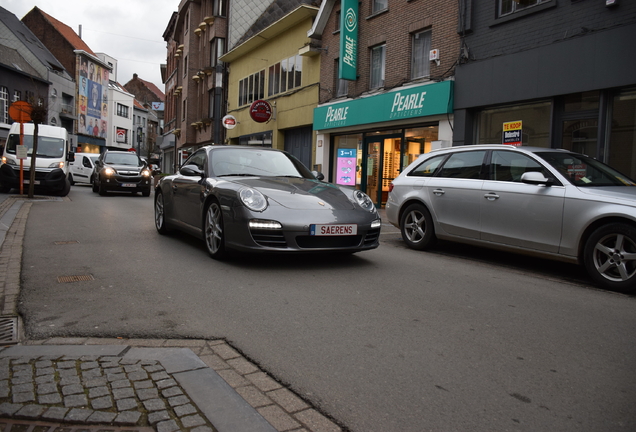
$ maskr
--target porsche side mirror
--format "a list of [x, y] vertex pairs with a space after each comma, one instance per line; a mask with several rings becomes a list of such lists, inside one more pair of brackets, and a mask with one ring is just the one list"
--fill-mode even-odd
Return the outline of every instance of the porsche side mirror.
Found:
[[204, 177], [205, 175], [206, 174], [195, 165], [193, 165], [189, 164], [182, 167], [179, 171], [179, 173], [185, 176], [193, 176]]
[[324, 180], [325, 177], [324, 176], [321, 172], [316, 171], [312, 171], [312, 173], [316, 178], [317, 179], [321, 181]]

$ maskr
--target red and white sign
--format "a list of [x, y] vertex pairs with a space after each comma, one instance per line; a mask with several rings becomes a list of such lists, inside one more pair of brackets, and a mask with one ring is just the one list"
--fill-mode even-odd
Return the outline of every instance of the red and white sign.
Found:
[[128, 132], [124, 129], [119, 129], [119, 127], [116, 131], [116, 141], [120, 143], [125, 143], [126, 141], [126, 132]]
[[272, 107], [267, 101], [263, 100], [255, 100], [251, 105], [249, 110], [251, 118], [255, 121], [261, 123], [267, 122], [271, 118], [272, 114]]
[[232, 129], [236, 127], [237, 123], [236, 119], [233, 115], [227, 115], [222, 118], [222, 125], [227, 129]]

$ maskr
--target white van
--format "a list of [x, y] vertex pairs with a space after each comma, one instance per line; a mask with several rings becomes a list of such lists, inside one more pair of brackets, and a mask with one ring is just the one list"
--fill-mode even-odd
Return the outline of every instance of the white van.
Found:
[[79, 183], [88, 184], [92, 184], [92, 176], [94, 168], [94, 162], [99, 158], [100, 154], [96, 153], [83, 153], [75, 153], [75, 160], [69, 164], [70, 170], [69, 178], [71, 185]]
[[[66, 197], [70, 190], [69, 171], [69, 162], [74, 161], [74, 154], [71, 150], [67, 131], [63, 128], [46, 125], [38, 125], [38, 141], [35, 172], [35, 190]], [[13, 188], [20, 189], [20, 161], [17, 157], [17, 148], [20, 144], [20, 123], [12, 123], [2, 157], [2, 163], [0, 167], [0, 192], [7, 193]], [[27, 158], [23, 160], [23, 185], [28, 189], [30, 174], [33, 145], [34, 123], [24, 123], [23, 128], [23, 144], [27, 150]]]

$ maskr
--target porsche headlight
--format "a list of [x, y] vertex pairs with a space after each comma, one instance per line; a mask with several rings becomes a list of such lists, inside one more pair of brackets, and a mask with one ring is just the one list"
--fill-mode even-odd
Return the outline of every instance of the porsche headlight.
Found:
[[254, 189], [250, 188], [243, 188], [239, 193], [240, 198], [243, 204], [251, 210], [261, 212], [267, 208], [268, 204], [266, 199], [262, 193]]
[[104, 168], [103, 173], [104, 175], [109, 176], [114, 175], [115, 173], [114, 169], [107, 167], [108, 168]]
[[354, 190], [353, 195], [357, 203], [364, 209], [368, 211], [373, 211], [375, 210], [375, 206], [371, 199], [368, 195], [363, 192], [359, 190]]

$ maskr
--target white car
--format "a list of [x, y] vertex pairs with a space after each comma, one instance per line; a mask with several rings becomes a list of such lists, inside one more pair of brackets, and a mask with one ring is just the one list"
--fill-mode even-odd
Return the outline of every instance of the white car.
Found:
[[94, 162], [98, 159], [100, 155], [95, 153], [75, 153], [75, 161], [70, 163], [70, 181], [73, 186], [75, 183], [90, 184], [92, 183], [92, 176], [94, 169]]
[[605, 288], [625, 292], [636, 291], [636, 182], [595, 159], [565, 150], [501, 145], [471, 145], [438, 150], [422, 155], [393, 180], [386, 205], [386, 214], [389, 222], [400, 228], [403, 240], [409, 247], [419, 250], [430, 248], [438, 238], [583, 264], [594, 281]]

